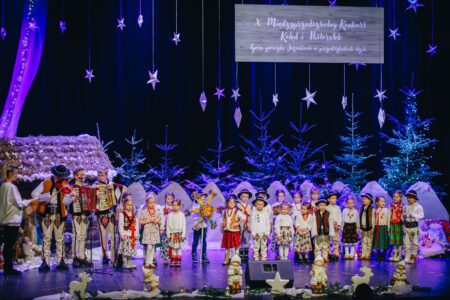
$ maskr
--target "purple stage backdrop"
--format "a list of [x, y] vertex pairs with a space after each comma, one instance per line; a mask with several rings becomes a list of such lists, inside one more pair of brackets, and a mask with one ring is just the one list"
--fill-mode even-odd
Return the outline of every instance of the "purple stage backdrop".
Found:
[[25, 99], [39, 67], [44, 41], [48, 0], [26, 0], [24, 8], [21, 33], [11, 84], [0, 121], [0, 138], [12, 137], [16, 136], [17, 128]]

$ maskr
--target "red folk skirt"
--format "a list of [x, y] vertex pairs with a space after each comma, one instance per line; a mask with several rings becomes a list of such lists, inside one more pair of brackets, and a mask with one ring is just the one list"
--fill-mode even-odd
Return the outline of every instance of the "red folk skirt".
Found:
[[241, 239], [240, 233], [239, 231], [235, 232], [228, 231], [224, 231], [223, 236], [221, 247], [222, 248], [229, 249], [233, 248], [238, 247], [242, 244]]

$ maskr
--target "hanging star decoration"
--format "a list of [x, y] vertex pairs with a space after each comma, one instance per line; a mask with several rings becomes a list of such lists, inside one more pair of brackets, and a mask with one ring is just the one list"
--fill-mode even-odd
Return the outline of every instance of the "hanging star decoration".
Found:
[[157, 77], [158, 75], [158, 70], [157, 70], [152, 73], [151, 71], [148, 71], [149, 75], [149, 81], [148, 79], [147, 84], [151, 84], [153, 89], [154, 90], [155, 90], [156, 84], [160, 82]]
[[342, 96], [342, 100], [341, 103], [344, 111], [347, 105], [347, 98], [344, 94], [344, 96]]
[[239, 88], [235, 89], [237, 90], [233, 89], [232, 88], [232, 93], [233, 93], [231, 97], [229, 98], [234, 98], [235, 102], [236, 101], [239, 99], [237, 98], [241, 96], [239, 93]]
[[329, 4], [329, 7], [334, 7], [338, 5], [336, 4], [337, 0], [328, 0]]
[[224, 92], [225, 89], [221, 89], [217, 87], [216, 88], [216, 92], [213, 94], [216, 95], [218, 98], [219, 101], [221, 97], [225, 97]]
[[364, 67], [368, 66], [364, 63], [350, 63], [348, 64], [349, 66], [354, 65], [356, 70], [357, 72], [359, 67], [360, 66], [364, 66]]
[[40, 28], [38, 27], [37, 27], [35, 22], [29, 22], [29, 29], [30, 29], [34, 30]]
[[399, 28], [394, 28], [396, 29], [389, 29], [390, 32], [389, 37], [392, 37], [395, 41], [396, 39], [396, 37], [401, 35], [399, 34], [401, 33], [398, 33]]
[[140, 28], [141, 28], [141, 27], [143, 23], [143, 16], [141, 13], [138, 17], [138, 18], [137, 22]]
[[67, 30], [66, 26], [66, 22], [62, 20], [60, 20], [59, 25], [59, 27], [62, 33]]
[[407, 11], [411, 9], [413, 9], [415, 13], [417, 13], [417, 9], [418, 7], [422, 7], [425, 6], [421, 4], [417, 1], [419, 0], [408, 0], [409, 4], [409, 5], [406, 9], [405, 11]]
[[117, 27], [118, 29], [119, 27], [122, 32], [123, 30], [123, 28], [127, 26], [125, 25], [124, 21], [124, 18], [120, 18], [122, 19], [117, 19], [118, 24]]
[[281, 279], [279, 272], [277, 272], [274, 279], [267, 279], [266, 282], [270, 287], [271, 285], [271, 294], [285, 294], [284, 286], [289, 283], [289, 280], [285, 279]]
[[380, 102], [381, 104], [383, 100], [384, 99], [389, 98], [386, 96], [385, 95], [386, 90], [378, 90], [377, 88], [376, 92], [377, 90], [377, 94], [373, 97], [376, 98], [378, 98]]
[[177, 46], [180, 41], [181, 43], [180, 34], [181, 33], [178, 33], [174, 32], [173, 35], [172, 41], [174, 42], [176, 46]]
[[434, 45], [434, 46], [430, 44], [429, 46], [428, 44], [429, 49], [425, 52], [431, 55], [432, 57], [435, 54], [437, 54], [436, 48], [437, 50], [438, 46], [439, 45]]
[[0, 31], [0, 33], [3, 41], [5, 39], [6, 35], [6, 30], [3, 26]]
[[193, 193], [194, 200], [201, 206], [199, 207], [201, 208], [188, 210], [186, 213], [198, 213], [200, 214], [199, 223], [205, 222], [207, 224], [212, 228], [210, 229], [215, 229], [217, 226], [216, 222], [214, 221], [212, 216], [213, 212], [218, 211], [218, 208], [212, 206], [211, 203], [215, 196], [215, 194], [213, 190], [211, 190], [207, 197], [205, 201], [201, 200], [201, 199], [200, 195], [196, 192]]
[[278, 97], [278, 93], [274, 94], [273, 93], [272, 101], [275, 107], [276, 107], [279, 101]]
[[89, 83], [91, 83], [92, 78], [96, 78], [95, 77], [93, 73], [93, 69], [86, 69], [85, 72], [86, 70], [86, 74], [84, 78], [89, 80]]
[[307, 109], [309, 109], [310, 104], [313, 103], [317, 105], [316, 101], [314, 99], [315, 94], [316, 96], [317, 91], [316, 91], [312, 93], [309, 92], [308, 89], [304, 89], [306, 90], [306, 96], [300, 100], [303, 100], [307, 102]]
[[199, 97], [199, 101], [203, 111], [204, 112], [206, 108], [207, 100], [204, 90], [201, 94], [200, 99]]
[[380, 107], [379, 113], [378, 115], [378, 119], [380, 127], [381, 128], [383, 127], [385, 120], [385, 113], [384, 109]]

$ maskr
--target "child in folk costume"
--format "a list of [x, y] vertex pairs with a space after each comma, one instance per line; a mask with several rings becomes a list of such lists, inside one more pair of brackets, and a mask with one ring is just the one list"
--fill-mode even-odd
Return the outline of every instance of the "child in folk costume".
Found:
[[391, 261], [397, 262], [402, 260], [403, 231], [402, 228], [402, 216], [404, 204], [403, 205], [402, 200], [403, 194], [401, 190], [394, 191], [393, 198], [394, 202], [389, 207], [390, 222], [389, 226], [390, 240], [390, 244], [394, 246], [394, 255], [388, 260]]
[[[89, 211], [83, 211], [81, 203], [81, 199], [77, 199], [70, 205], [70, 209], [72, 216], [73, 236], [72, 240], [73, 246], [73, 266], [77, 267], [82, 266], [92, 266], [92, 262], [87, 261], [85, 254], [85, 245], [87, 234], [87, 229], [89, 225]], [[73, 171], [74, 179], [74, 183], [72, 184], [75, 194], [80, 195], [80, 190], [89, 186], [85, 182], [85, 174], [83, 169], [80, 168]], [[88, 191], [90, 194], [90, 189]]]
[[154, 261], [155, 253], [156, 249], [156, 245], [160, 243], [160, 228], [162, 221], [161, 213], [156, 208], [156, 194], [152, 192], [147, 195], [146, 200], [146, 206], [142, 211], [139, 220], [140, 225], [144, 227], [143, 228], [141, 239], [141, 243], [146, 247], [145, 251], [144, 268], [155, 268]]
[[252, 213], [252, 206], [247, 201], [252, 197], [252, 193], [246, 189], [244, 189], [238, 193], [239, 202], [237, 205], [237, 209], [246, 216], [245, 222], [242, 222], [240, 226], [240, 233], [241, 237], [242, 247], [239, 251], [240, 251], [240, 256], [243, 261], [248, 260], [248, 255], [250, 244], [250, 217]]
[[[192, 256], [192, 263], [198, 263], [197, 256], [197, 251], [198, 243], [201, 242], [201, 249], [202, 257], [201, 261], [204, 263], [210, 263], [210, 262], [207, 256], [207, 242], [206, 240], [207, 236], [208, 224], [204, 221], [200, 221], [201, 213], [194, 213], [193, 216], [194, 221], [193, 230]], [[199, 193], [199, 200], [205, 203], [208, 196], [208, 193]], [[197, 210], [201, 209], [201, 207], [197, 200], [194, 200], [195, 202], [191, 209], [192, 210]]]
[[313, 225], [312, 232], [313, 237], [315, 237], [314, 243], [315, 243], [314, 249], [316, 257], [321, 256], [325, 262], [329, 262], [328, 255], [330, 251], [330, 239], [335, 235], [334, 228], [334, 224], [330, 214], [326, 209], [326, 208], [329, 203], [326, 199], [319, 199], [316, 203], [318, 210], [315, 214], [315, 221]]
[[334, 231], [335, 233], [332, 239], [333, 251], [331, 255], [332, 259], [339, 259], [340, 254], [339, 245], [339, 240], [340, 232], [342, 224], [342, 218], [341, 211], [340, 207], [336, 204], [337, 200], [340, 196], [340, 194], [336, 192], [330, 192], [327, 196], [327, 200], [329, 201], [329, 205], [327, 206], [326, 210], [330, 212], [330, 216], [333, 222]]
[[308, 259], [306, 258], [306, 254], [313, 250], [312, 247], [312, 231], [314, 224], [314, 215], [310, 214], [311, 208], [310, 203], [303, 203], [301, 206], [301, 214], [296, 216], [295, 220], [295, 224], [296, 232], [294, 244], [294, 251], [297, 255], [300, 254], [299, 261], [302, 262], [308, 262]]
[[359, 230], [359, 224], [358, 211], [354, 207], [354, 199], [351, 197], [347, 197], [347, 208], [344, 209], [342, 213], [342, 219], [344, 224], [342, 234], [342, 242], [344, 245], [345, 259], [354, 259], [355, 255], [355, 249], [356, 245], [359, 240], [358, 232]]
[[169, 238], [169, 246], [172, 247], [172, 254], [171, 267], [181, 267], [181, 247], [185, 240], [186, 236], [186, 223], [185, 214], [179, 210], [182, 204], [180, 200], [173, 200], [172, 204], [173, 208], [173, 212], [170, 213], [167, 218], [167, 227], [166, 231]]
[[320, 193], [319, 194], [319, 189], [315, 186], [313, 186], [310, 191], [310, 198], [311, 198], [310, 202], [311, 206], [311, 211], [314, 215], [318, 210], [317, 207], [317, 205], [316, 205], [319, 199]]
[[[285, 196], [285, 192], [282, 190], [278, 190], [274, 193], [278, 201], [273, 204], [272, 203], [273, 214], [273, 218], [271, 222], [275, 222], [276, 217], [280, 214], [281, 210], [281, 206], [284, 202]], [[279, 261], [280, 257], [279, 244], [276, 242], [278, 238], [277, 237], [277, 233], [274, 229], [272, 232], [272, 240], [271, 249], [275, 254], [275, 259]]]
[[221, 248], [225, 248], [225, 259], [222, 265], [228, 265], [230, 257], [233, 257], [236, 251], [241, 244], [240, 225], [241, 223], [245, 222], [247, 217], [240, 211], [236, 208], [236, 204], [237, 198], [234, 194], [229, 195], [226, 201], [227, 208], [223, 212], [223, 216], [222, 229], [223, 237], [222, 241]]
[[[295, 191], [294, 194], [294, 204], [291, 209], [292, 217], [294, 223], [295, 225], [296, 219], [296, 218], [302, 215], [302, 203], [303, 195], [301, 191]], [[294, 261], [296, 262], [300, 262], [299, 256], [299, 252], [294, 251]], [[294, 226], [294, 231], [296, 230], [296, 226]], [[295, 242], [294, 244], [294, 249], [295, 247]]]
[[161, 229], [165, 231], [163, 233], [161, 236], [161, 240], [162, 246], [160, 250], [160, 257], [164, 260], [164, 264], [168, 266], [168, 262], [172, 257], [172, 250], [170, 246], [169, 247], [169, 242], [166, 230], [166, 220], [169, 214], [173, 211], [172, 204], [174, 198], [174, 194], [171, 192], [167, 192], [165, 195], [165, 204], [161, 209], [163, 213], [162, 220], [163, 218], [162, 226], [161, 224]]
[[[268, 200], [270, 196], [264, 189], [259, 189], [257, 193], [256, 192], [255, 197], [263, 197], [265, 201], [269, 201]], [[264, 207], [264, 211], [268, 214], [270, 220], [272, 221], [273, 217], [273, 210], [271, 205], [268, 205]], [[272, 222], [271, 225], [272, 227]]]
[[254, 242], [253, 253], [253, 260], [260, 260], [260, 254], [262, 260], [268, 260], [267, 251], [267, 243], [270, 233], [270, 220], [268, 214], [264, 211], [264, 207], [268, 204], [262, 197], [258, 197], [251, 203], [256, 207], [251, 215], [250, 228], [251, 226], [251, 234]]
[[377, 250], [377, 261], [385, 261], [386, 257], [386, 252], [389, 247], [389, 234], [388, 230], [389, 222], [389, 213], [388, 209], [384, 207], [386, 202], [384, 197], [378, 196], [375, 201], [377, 207], [374, 213], [374, 225], [372, 230], [373, 234], [372, 249]]
[[405, 195], [409, 204], [403, 208], [402, 220], [403, 222], [404, 242], [405, 262], [413, 264], [418, 256], [418, 250], [420, 233], [418, 225], [419, 221], [424, 218], [424, 211], [422, 206], [417, 203], [418, 199], [417, 192], [414, 190], [410, 190]]
[[292, 242], [294, 234], [294, 230], [292, 217], [289, 214], [289, 206], [286, 202], [281, 205], [281, 214], [278, 215], [275, 222], [275, 229], [277, 238], [276, 242], [279, 246], [280, 250], [280, 256], [281, 260], [287, 260], [289, 252], [289, 246]]
[[120, 243], [118, 253], [123, 256], [123, 268], [135, 269], [136, 267], [132, 261], [132, 257], [136, 255], [136, 242], [139, 238], [139, 234], [137, 220], [135, 213], [134, 203], [131, 194], [124, 194], [123, 199], [123, 211], [119, 215], [119, 222], [118, 229], [120, 237]]
[[362, 249], [360, 257], [361, 260], [370, 260], [371, 252], [372, 248], [373, 230], [372, 232], [373, 226], [373, 222], [374, 210], [371, 204], [373, 202], [371, 194], [367, 193], [362, 194], [363, 203], [363, 207], [361, 209], [359, 216], [360, 223], [361, 243], [361, 247]]
[[67, 179], [71, 172], [63, 165], [59, 165], [51, 168], [52, 176], [46, 179], [37, 186], [31, 194], [33, 198], [42, 198], [44, 194], [48, 194], [47, 198], [48, 202], [39, 202], [36, 207], [37, 215], [42, 218], [41, 227], [43, 238], [43, 261], [38, 271], [50, 271], [48, 258], [49, 259], [51, 252], [51, 241], [54, 233], [56, 243], [58, 259], [57, 269], [62, 270], [67, 270], [68, 268], [64, 261], [64, 224], [68, 214], [66, 206], [76, 199], [71, 187], [69, 185]]

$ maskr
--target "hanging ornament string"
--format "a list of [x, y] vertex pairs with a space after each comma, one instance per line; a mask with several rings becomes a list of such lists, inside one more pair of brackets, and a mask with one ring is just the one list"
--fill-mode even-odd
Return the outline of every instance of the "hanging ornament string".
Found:
[[317, 91], [315, 91], [311, 93], [311, 65], [312, 64], [308, 63], [308, 89], [306, 89], [306, 96], [301, 99], [302, 100], [307, 102], [307, 108], [308, 110], [311, 103], [317, 105], [316, 101], [314, 99], [315, 94], [316, 96]]
[[89, 0], [88, 17], [89, 17], [88, 24], [89, 24], [88, 29], [89, 30], [88, 35], [88, 69], [85, 70], [86, 73], [84, 78], [89, 80], [89, 83], [91, 83], [92, 78], [96, 78], [95, 77], [93, 73], [93, 69], [91, 67], [91, 0]]
[[272, 101], [275, 107], [276, 107], [279, 101], [278, 97], [277, 88], [277, 64], [275, 61], [274, 66], [274, 93], [272, 99]]
[[221, 0], [218, 0], [218, 81], [219, 79], [218, 87], [216, 87], [216, 93], [215, 91], [214, 96], [215, 94], [220, 102], [220, 98], [225, 96], [224, 93], [224, 89], [221, 88]]
[[347, 105], [346, 87], [346, 64], [343, 64], [343, 94], [341, 104], [342, 105], [344, 112]]
[[385, 112], [383, 108], [383, 100], [387, 98], [385, 95], [386, 90], [383, 90], [383, 85], [382, 87], [383, 81], [383, 66], [381, 63], [380, 68], [380, 90], [377, 90], [377, 95], [375, 95], [375, 98], [378, 98], [380, 102], [380, 107], [378, 115], [378, 119], [380, 127], [380, 130], [383, 126], [385, 121]]
[[201, 56], [202, 64], [201, 62], [202, 68], [202, 92], [199, 99], [199, 102], [202, 108], [203, 112], [204, 112], [206, 108], [207, 100], [204, 90], [204, 73], [205, 75], [204, 68], [204, 43], [205, 45], [204, 36], [204, 0], [202, 0], [202, 9], [201, 13], [202, 17], [202, 33], [201, 44], [202, 42], [201, 49]]
[[181, 43], [180, 34], [178, 31], [178, 0], [175, 0], [175, 33], [174, 31], [172, 40], [175, 44], [177, 46], [180, 41]]
[[139, 0], [139, 14], [137, 22], [140, 29], [142, 27], [143, 21], [142, 9], [141, 0]]
[[434, 2], [433, 0], [431, 2], [431, 44], [428, 45], [429, 49], [425, 52], [432, 56], [437, 53], [436, 49], [438, 48], [438, 45], [435, 45], [434, 42]]
[[67, 30], [66, 27], [66, 22], [64, 20], [64, 0], [62, 0], [61, 3], [61, 19], [59, 23], [59, 27], [62, 33], [64, 33], [65, 30]]
[[3, 41], [6, 37], [5, 20], [4, 7], [4, 0], [2, 0], [2, 27], [0, 33]]
[[392, 1], [392, 10], [393, 20], [393, 24], [392, 28], [389, 29], [390, 35], [389, 33], [389, 37], [393, 38], [394, 42], [396, 40], [397, 36], [400, 36], [400, 33], [398, 32], [399, 28], [396, 27], [395, 9], [395, 2], [397, 1]]
[[[241, 95], [239, 93], [239, 81], [238, 77], [239, 63], [237, 62], [235, 62], [235, 79], [236, 89], [232, 89], [232, 94], [231, 98], [235, 98], [234, 99], [236, 103], [236, 106], [234, 115], [234, 119], [238, 128], [239, 128], [241, 122], [242, 116], [242, 115], [239, 104], [238, 99]], [[240, 4], [244, 4], [242, 0]]]
[[158, 74], [158, 70], [156, 69], [155, 68], [155, 44], [154, 40], [155, 34], [155, 22], [154, 24], [155, 18], [155, 13], [154, 0], [152, 0], [152, 71], [148, 71], [150, 79], [146, 83], [152, 85], [153, 90], [155, 90], [156, 86], [156, 84], [160, 82], [158, 78], [157, 79]]
[[124, 24], [123, 11], [123, 7], [122, 0], [120, 0], [120, 18], [118, 19], [117, 20], [118, 23], [117, 28], [120, 28], [121, 31], [123, 31], [123, 28], [126, 27], [125, 22]]

